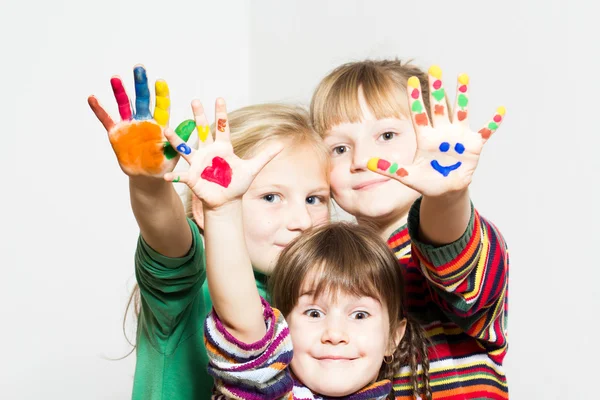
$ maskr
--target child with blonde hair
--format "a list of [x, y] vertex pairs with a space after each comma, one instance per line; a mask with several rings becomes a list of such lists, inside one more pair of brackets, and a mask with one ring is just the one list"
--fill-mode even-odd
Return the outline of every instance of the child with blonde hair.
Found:
[[[433, 65], [426, 74], [415, 66], [395, 60], [372, 61], [368, 60], [340, 65], [320, 82], [313, 96], [310, 109], [313, 126], [324, 139], [332, 155], [330, 177], [332, 195], [338, 205], [357, 219], [358, 223], [372, 225], [395, 253], [405, 272], [408, 296], [407, 308], [423, 325], [432, 344], [429, 349], [431, 388], [434, 399], [508, 398], [508, 391], [502, 363], [507, 349], [506, 327], [508, 280], [508, 253], [503, 237], [493, 224], [480, 216], [470, 201], [468, 190], [484, 144], [498, 128], [504, 117], [504, 108], [500, 107], [489, 122], [476, 133], [469, 128], [469, 77], [465, 74], [459, 75], [455, 105], [450, 109], [441, 69]], [[411, 373], [407, 367], [398, 368], [393, 382], [396, 399], [412, 399]]]
[[[321, 140], [310, 126], [307, 112], [299, 107], [271, 104], [246, 107], [231, 113], [228, 121], [215, 120], [215, 126], [210, 127], [199, 102], [192, 103], [195, 120], [185, 121], [175, 129], [183, 141], [175, 149], [166, 142], [164, 131], [168, 127], [170, 100], [166, 81], [156, 81], [156, 108], [150, 114], [150, 95], [145, 68], [136, 65], [134, 72], [136, 95], [134, 114], [120, 77], [112, 77], [111, 82], [122, 121], [115, 123], [92, 95], [87, 101], [106, 130], [119, 164], [129, 179], [131, 206], [141, 231], [135, 255], [135, 270], [139, 291], [132, 296], [134, 300], [139, 297], [139, 317], [137, 328], [136, 366], [132, 399], [157, 399], [182, 400], [210, 398], [214, 380], [207, 373], [208, 360], [203, 337], [203, 325], [212, 305], [206, 280], [205, 253], [201, 229], [205, 234], [212, 229], [205, 225], [200, 201], [189, 195], [188, 216], [179, 196], [171, 183], [164, 181], [163, 175], [173, 170], [179, 158], [179, 153], [186, 154], [193, 150], [185, 143], [197, 126], [199, 148], [213, 142], [214, 130], [231, 129], [231, 144], [242, 159], [250, 159], [274, 145], [286, 147], [256, 177], [242, 200], [244, 236], [234, 238], [246, 243], [250, 254], [252, 282], [262, 296], [266, 298], [266, 278], [280, 252], [304, 230], [329, 220], [328, 153]], [[213, 179], [226, 179], [226, 173], [215, 164], [211, 172]]]
[[[345, 223], [324, 225], [307, 231], [292, 241], [279, 257], [270, 280], [274, 309], [260, 294], [253, 281], [250, 255], [243, 241], [245, 228], [243, 199], [256, 176], [279, 151], [285, 151], [281, 142], [248, 161], [237, 157], [231, 144], [224, 103], [217, 103], [217, 117], [224, 129], [216, 132], [215, 143], [187, 152], [181, 139], [170, 130], [165, 133], [173, 147], [184, 150], [180, 153], [190, 165], [189, 172], [164, 174], [166, 181], [184, 181], [203, 203], [207, 260], [206, 272], [214, 309], [206, 321], [205, 338], [210, 361], [209, 372], [216, 378], [213, 399], [313, 399], [338, 398], [360, 400], [393, 398], [390, 379], [398, 363], [408, 367], [413, 395], [430, 398], [425, 337], [420, 325], [407, 316], [404, 305], [405, 289], [403, 276], [394, 256], [377, 234], [367, 228]], [[213, 174], [215, 164], [228, 174]]]

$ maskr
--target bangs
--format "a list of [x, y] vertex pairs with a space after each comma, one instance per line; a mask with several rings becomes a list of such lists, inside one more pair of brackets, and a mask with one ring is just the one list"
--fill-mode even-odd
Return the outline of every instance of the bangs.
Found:
[[383, 287], [377, 281], [379, 280], [372, 268], [362, 260], [358, 260], [354, 259], [342, 264], [331, 260], [323, 260], [321, 264], [316, 264], [311, 268], [307, 270], [304, 278], [297, 294], [297, 298], [307, 294], [316, 299], [324, 296], [334, 302], [337, 300], [337, 296], [340, 294], [356, 297], [369, 297], [375, 299], [382, 304], [385, 303], [382, 294], [378, 288]]
[[405, 85], [394, 80], [392, 76], [384, 71], [364, 65], [360, 68], [349, 69], [345, 71], [340, 71], [339, 76], [332, 76], [332, 81], [330, 85], [325, 84], [321, 85], [315, 94], [311, 108], [312, 119], [315, 128], [322, 137], [327, 131], [337, 124], [361, 122], [363, 114], [359, 100], [359, 93], [362, 92], [367, 106], [371, 112], [377, 119], [392, 118], [402, 118], [408, 116], [408, 103]]
[[296, 306], [299, 298], [303, 295], [311, 295], [315, 298], [322, 296], [335, 300], [339, 293], [357, 297], [370, 297], [387, 306], [391, 315], [398, 315], [399, 306], [404, 303], [403, 296], [404, 285], [401, 271], [396, 259], [387, 246], [371, 229], [346, 222], [337, 222], [314, 228], [305, 232], [291, 243], [282, 252], [269, 282], [272, 296], [273, 305], [286, 315]]

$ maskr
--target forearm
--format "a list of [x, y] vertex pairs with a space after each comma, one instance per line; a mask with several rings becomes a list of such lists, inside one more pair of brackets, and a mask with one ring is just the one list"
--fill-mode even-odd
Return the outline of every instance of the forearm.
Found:
[[435, 245], [443, 245], [452, 243], [460, 238], [464, 233], [468, 225], [471, 214], [471, 206], [468, 189], [463, 190], [463, 191], [452, 193], [437, 197], [431, 197], [423, 196], [421, 203], [419, 225], [419, 236], [422, 241]]
[[229, 332], [237, 339], [246, 343], [252, 343], [261, 339], [266, 331], [260, 297], [256, 286], [251, 263], [246, 246], [243, 225], [241, 200], [228, 204], [215, 210], [204, 210], [205, 236], [207, 271], [207, 278], [213, 306], [220, 319]]
[[187, 254], [192, 244], [192, 235], [186, 219], [185, 211], [181, 201], [172, 184], [161, 179], [157, 178], [139, 176], [129, 178], [130, 195], [131, 206], [142, 236], [148, 245], [157, 252], [168, 257], [181, 257]]

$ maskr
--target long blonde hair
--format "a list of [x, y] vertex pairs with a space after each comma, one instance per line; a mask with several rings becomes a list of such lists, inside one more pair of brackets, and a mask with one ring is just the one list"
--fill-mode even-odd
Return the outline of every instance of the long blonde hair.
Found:
[[425, 103], [425, 108], [429, 114], [429, 98], [428, 75], [418, 67], [406, 62], [396, 60], [367, 60], [343, 64], [332, 71], [319, 83], [312, 97], [310, 108], [311, 123], [318, 133], [323, 137], [330, 128], [335, 125], [348, 122], [352, 123], [361, 121], [362, 113], [359, 101], [359, 91], [363, 94], [367, 104], [377, 119], [390, 118], [399, 118], [409, 116], [407, 96], [407, 79], [414, 75], [422, 82], [422, 96]]
[[[315, 149], [315, 156], [322, 162], [328, 178], [329, 174], [329, 151], [311, 125], [307, 110], [299, 106], [271, 103], [248, 106], [234, 111], [228, 114], [231, 141], [235, 154], [241, 158], [250, 158], [272, 141], [277, 140], [285, 141], [287, 149], [302, 145], [308, 145]], [[140, 312], [141, 300], [138, 284], [136, 284], [132, 292], [127, 305], [123, 322], [123, 331], [126, 338], [133, 348], [125, 357], [131, 354], [136, 349], [136, 344], [129, 339], [126, 332], [127, 317], [132, 306], [136, 323]], [[184, 193], [184, 203], [186, 215], [193, 220], [192, 205], [193, 193], [187, 187]], [[215, 128], [214, 123], [211, 127], [211, 135], [214, 136]]]

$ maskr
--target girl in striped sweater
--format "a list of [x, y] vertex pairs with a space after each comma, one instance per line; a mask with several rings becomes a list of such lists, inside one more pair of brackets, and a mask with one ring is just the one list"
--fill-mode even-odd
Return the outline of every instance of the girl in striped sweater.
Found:
[[[484, 144], [498, 128], [504, 117], [504, 108], [500, 107], [490, 120], [477, 132], [469, 128], [469, 78], [465, 73], [458, 77], [455, 105], [450, 109], [441, 69], [435, 65], [426, 73], [414, 66], [396, 60], [366, 61], [343, 64], [323, 79], [314, 93], [311, 105], [311, 118], [314, 126], [329, 147], [331, 156], [331, 190], [335, 201], [361, 224], [374, 225], [380, 237], [387, 241], [405, 271], [408, 292], [407, 309], [422, 323], [432, 344], [429, 349], [431, 385], [434, 399], [507, 399], [508, 390], [502, 362], [507, 350], [506, 328], [508, 281], [508, 254], [503, 237], [494, 225], [480, 216], [471, 203], [468, 190]], [[412, 399], [411, 370], [398, 366], [394, 381], [396, 399]]]
[[170, 130], [165, 135], [175, 149], [186, 149], [180, 154], [191, 165], [188, 172], [166, 174], [164, 179], [184, 181], [202, 202], [204, 215], [207, 279], [214, 309], [205, 323], [205, 341], [210, 360], [209, 371], [215, 379], [214, 399], [323, 399], [332, 397], [358, 400], [392, 398], [390, 378], [398, 365], [408, 365], [414, 395], [429, 399], [428, 366], [424, 334], [418, 324], [407, 316], [404, 299], [404, 279], [395, 257], [375, 233], [364, 227], [342, 223], [317, 227], [291, 241], [282, 252], [271, 278], [273, 307], [260, 296], [255, 284], [249, 256], [244, 240], [242, 197], [260, 170], [279, 153], [285, 151], [281, 144], [273, 143], [251, 159], [239, 159], [232, 150], [224, 102], [218, 102], [216, 117], [220, 124], [213, 143], [191, 151], [180, 145], [184, 142]]

